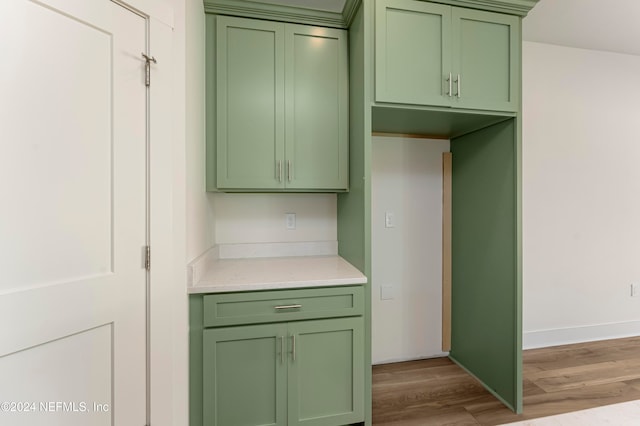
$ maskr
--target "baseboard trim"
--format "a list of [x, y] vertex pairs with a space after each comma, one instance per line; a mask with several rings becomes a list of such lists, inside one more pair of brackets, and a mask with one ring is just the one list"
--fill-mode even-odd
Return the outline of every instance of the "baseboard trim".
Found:
[[532, 331], [525, 331], [523, 334], [523, 349], [531, 349], [587, 342], [620, 338], [640, 336], [640, 321], [629, 321], [626, 322], [599, 324], [584, 326], [553, 329]]
[[382, 365], [387, 364], [404, 362], [415, 361], [430, 359], [448, 357], [450, 352], [442, 352], [428, 355], [424, 355], [412, 357], [402, 357], [392, 358], [381, 360], [376, 360], [372, 361], [372, 365]]

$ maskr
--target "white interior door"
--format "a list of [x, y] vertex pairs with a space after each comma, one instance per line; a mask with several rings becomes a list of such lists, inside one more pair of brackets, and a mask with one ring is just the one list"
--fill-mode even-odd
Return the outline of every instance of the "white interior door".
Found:
[[146, 242], [146, 96], [142, 52], [146, 51], [146, 19], [109, 0], [0, 0], [0, 425], [83, 425], [144, 425], [146, 420], [146, 361], [145, 338], [146, 275], [142, 253]]

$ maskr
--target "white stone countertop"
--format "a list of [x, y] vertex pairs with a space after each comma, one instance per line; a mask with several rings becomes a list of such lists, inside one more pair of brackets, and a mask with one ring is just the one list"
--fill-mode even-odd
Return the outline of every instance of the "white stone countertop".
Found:
[[218, 259], [208, 264], [206, 268], [187, 290], [191, 294], [206, 293], [301, 288], [358, 284], [363, 284], [367, 282], [367, 278], [357, 269], [345, 260], [337, 255], [325, 256], [303, 256], [260, 258]]

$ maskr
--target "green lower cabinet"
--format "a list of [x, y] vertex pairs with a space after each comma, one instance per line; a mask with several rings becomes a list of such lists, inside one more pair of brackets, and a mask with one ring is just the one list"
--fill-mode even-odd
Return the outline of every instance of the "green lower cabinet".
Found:
[[345, 425], [364, 420], [364, 342], [362, 317], [335, 319], [289, 323], [289, 331], [295, 343], [295, 359], [292, 355], [288, 370], [288, 401], [289, 425], [323, 426], [328, 425]]
[[203, 399], [204, 425], [211, 426], [287, 425], [286, 414], [286, 397], [287, 379], [283, 338], [286, 334], [286, 324], [263, 325], [203, 330]]
[[209, 426], [304, 425], [313, 426], [337, 426], [362, 421], [364, 417], [364, 326], [362, 317], [332, 319], [205, 329], [203, 335], [203, 424]]

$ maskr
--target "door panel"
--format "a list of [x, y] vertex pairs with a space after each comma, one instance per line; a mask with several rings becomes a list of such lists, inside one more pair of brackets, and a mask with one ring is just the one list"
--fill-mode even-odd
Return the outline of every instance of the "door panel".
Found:
[[289, 333], [295, 337], [295, 358], [291, 356], [288, 375], [289, 387], [288, 409], [289, 413], [289, 425], [299, 425], [320, 426], [328, 424], [347, 424], [361, 420], [363, 415], [364, 391], [363, 393], [364, 355], [363, 318], [352, 318], [297, 322], [289, 322]]
[[517, 225], [518, 182], [517, 175], [517, 138], [515, 118], [452, 140], [452, 303], [451, 358], [477, 377], [485, 386], [511, 408], [519, 412], [522, 408], [521, 294], [521, 278], [518, 263], [520, 237]]
[[347, 38], [347, 33], [342, 30], [296, 25], [286, 25], [286, 62], [285, 71], [287, 75], [286, 84], [286, 154], [287, 166], [292, 168], [286, 172], [286, 187], [302, 189], [346, 189], [348, 184], [348, 129]]
[[450, 70], [451, 58], [450, 36], [451, 32], [451, 6], [409, 0], [401, 0], [392, 2], [376, 1], [376, 33], [375, 99], [379, 102], [388, 102], [414, 104], [449, 106], [451, 101], [447, 93], [449, 83], [445, 84]]
[[213, 329], [203, 331], [203, 390], [204, 424], [214, 426], [286, 425], [286, 371], [288, 359], [286, 337], [286, 324], [266, 325]]
[[[4, 388], [0, 398], [4, 401], [16, 402], [17, 404], [0, 413], [1, 423], [14, 426], [23, 425], [43, 425], [86, 426], [89, 421], [92, 426], [105, 426], [112, 425], [111, 419], [112, 337], [113, 330], [111, 324], [96, 328], [5, 356], [0, 362], [0, 376], [4, 382], [11, 384], [10, 394]], [[25, 380], [25, 366], [34, 366], [37, 372]], [[52, 387], [55, 391], [52, 400]]]
[[238, 188], [269, 189], [283, 187], [282, 162], [284, 150], [284, 24], [279, 23], [221, 16], [217, 18], [216, 70], [217, 78], [217, 188]]
[[453, 65], [454, 80], [460, 78], [460, 82], [455, 82], [454, 87], [455, 101], [454, 105], [459, 107], [514, 111], [518, 110], [517, 76], [519, 72], [519, 61], [518, 54], [520, 42], [518, 34], [519, 17], [453, 7], [453, 46], [454, 50]]
[[[20, 390], [11, 380], [0, 383], [0, 400], [61, 401], [80, 402], [78, 394], [111, 408], [105, 413], [56, 412], [54, 417], [21, 416], [16, 424], [60, 424], [145, 424], [145, 309], [146, 275], [141, 254], [146, 242], [146, 94], [143, 63], [139, 54], [146, 50], [146, 20], [108, 0], [55, 0], [39, 3], [22, 0], [6, 0], [0, 6], [0, 54], [0, 91], [7, 102], [0, 103], [0, 194], [6, 207], [0, 211], [0, 308], [0, 371], [20, 368], [23, 382], [43, 385]], [[76, 370], [70, 362], [56, 363], [66, 356], [70, 360], [83, 353]], [[95, 374], [86, 375], [86, 370], [95, 368]], [[98, 353], [92, 347], [106, 351]]]

